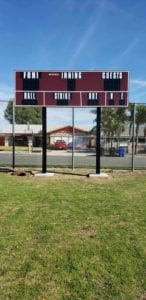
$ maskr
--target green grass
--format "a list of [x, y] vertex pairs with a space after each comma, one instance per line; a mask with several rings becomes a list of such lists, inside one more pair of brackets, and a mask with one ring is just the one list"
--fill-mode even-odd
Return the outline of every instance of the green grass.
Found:
[[[28, 146], [15, 146], [15, 151], [18, 152], [16, 151], [20, 152], [18, 151], [22, 152], [20, 151], [26, 152], [30, 151], [29, 150]], [[12, 146], [0, 146], [0, 151], [8, 151], [12, 152]], [[42, 150], [42, 148], [40, 147], [33, 147], [32, 150], [32, 152], [41, 152]]]
[[[15, 150], [18, 151], [28, 151], [28, 147], [26, 146], [15, 146]], [[12, 146], [0, 146], [0, 151], [12, 151]]]
[[0, 257], [0, 299], [27, 299], [54, 300], [63, 299], [68, 300], [89, 299], [107, 299], [127, 300], [144, 299], [146, 285], [145, 280], [145, 261], [146, 255], [145, 251], [146, 191], [146, 174], [110, 174], [109, 179], [93, 179], [84, 177], [57, 174], [52, 178], [24, 177], [12, 176], [8, 174], [0, 174], [0, 218], [1, 222]]

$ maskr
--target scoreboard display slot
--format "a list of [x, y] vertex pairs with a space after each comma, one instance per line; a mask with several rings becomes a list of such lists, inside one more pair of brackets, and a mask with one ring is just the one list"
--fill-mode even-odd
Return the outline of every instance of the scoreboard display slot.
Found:
[[41, 77], [41, 73], [39, 72], [21, 72], [20, 75], [21, 79], [22, 77], [23, 84], [22, 84], [24, 92], [25, 91], [39, 91], [40, 87], [39, 89], [39, 81]]
[[104, 91], [120, 91], [120, 79], [104, 79]]
[[74, 79], [68, 79], [67, 82], [67, 90], [70, 91], [76, 91], [76, 80]]

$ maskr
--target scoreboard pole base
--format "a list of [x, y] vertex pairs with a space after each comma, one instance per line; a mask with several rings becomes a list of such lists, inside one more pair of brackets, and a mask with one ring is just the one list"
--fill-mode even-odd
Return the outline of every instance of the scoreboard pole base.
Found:
[[35, 176], [40, 177], [50, 177], [54, 176], [54, 173], [51, 173], [48, 172], [44, 173], [36, 173]]
[[102, 173], [98, 174], [88, 174], [88, 177], [95, 178], [108, 178], [109, 176], [109, 175], [105, 173]]

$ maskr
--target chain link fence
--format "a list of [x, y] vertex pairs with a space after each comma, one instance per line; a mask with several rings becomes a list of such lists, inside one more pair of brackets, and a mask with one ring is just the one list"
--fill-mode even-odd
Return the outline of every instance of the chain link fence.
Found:
[[[146, 105], [137, 103], [135, 104], [130, 104], [127, 109], [122, 108], [101, 109], [101, 138], [100, 142], [101, 162], [101, 169], [124, 169], [128, 170], [141, 169], [146, 169]], [[80, 114], [80, 109], [64, 108], [61, 114], [56, 108], [56, 118], [59, 125], [56, 126], [51, 124], [51, 120], [52, 110], [47, 109], [47, 168], [61, 167], [78, 168], [96, 168], [96, 114], [94, 109], [88, 109], [82, 110], [82, 125], [87, 123], [86, 117], [90, 118], [89, 126], [81, 125]], [[6, 110], [10, 101], [0, 101], [1, 106], [0, 121], [0, 167], [13, 167], [42, 168], [42, 124], [31, 124], [31, 122], [22, 122], [25, 124], [16, 124], [16, 113], [19, 113], [19, 108], [15, 109], [13, 101], [11, 111], [11, 124], [7, 120]], [[64, 113], [64, 120], [68, 115], [68, 123], [62, 121]]]

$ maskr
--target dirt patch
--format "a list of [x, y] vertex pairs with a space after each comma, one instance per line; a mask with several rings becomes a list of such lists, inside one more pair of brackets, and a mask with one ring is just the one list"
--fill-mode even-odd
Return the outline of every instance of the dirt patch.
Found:
[[31, 170], [20, 169], [16, 169], [12, 171], [11, 170], [10, 175], [21, 176], [31, 176], [35, 175], [36, 172], [35, 172]]

